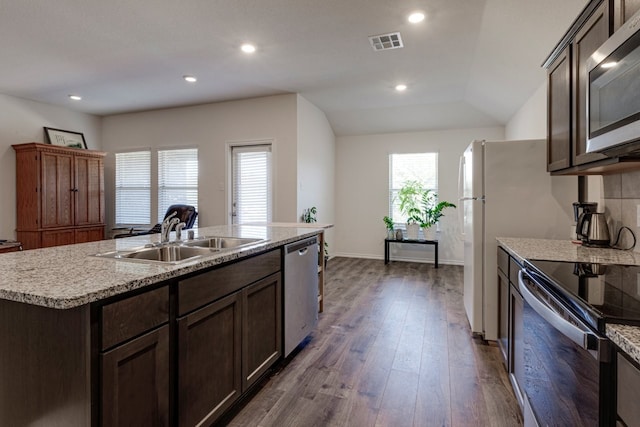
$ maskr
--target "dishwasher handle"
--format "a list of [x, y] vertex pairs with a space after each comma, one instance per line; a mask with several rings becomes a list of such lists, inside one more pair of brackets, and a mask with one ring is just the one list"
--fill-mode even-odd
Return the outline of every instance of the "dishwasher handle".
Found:
[[576, 324], [582, 326], [582, 328], [577, 326], [573, 323], [568, 321], [555, 309], [547, 302], [536, 296], [524, 279], [525, 273], [521, 269], [518, 273], [519, 288], [523, 298], [531, 307], [538, 314], [561, 333], [573, 342], [582, 348], [589, 351], [595, 359], [600, 359], [601, 355], [601, 340], [591, 332], [587, 326], [570, 314], [569, 315]]
[[286, 254], [290, 254], [297, 251], [299, 255], [304, 255], [308, 250], [309, 246], [317, 245], [318, 241], [317, 235], [313, 237], [289, 244], [285, 246], [286, 250]]

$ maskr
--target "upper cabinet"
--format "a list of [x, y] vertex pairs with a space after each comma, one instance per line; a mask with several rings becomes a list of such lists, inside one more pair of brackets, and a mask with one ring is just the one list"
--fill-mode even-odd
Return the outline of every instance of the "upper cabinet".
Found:
[[101, 152], [61, 147], [48, 144], [29, 143], [13, 145], [16, 155], [17, 238], [22, 242], [24, 249], [29, 249], [100, 240], [104, 239], [104, 171], [103, 160], [105, 153]]
[[599, 153], [587, 153], [587, 89], [588, 81], [587, 60], [613, 33], [616, 26], [620, 26], [640, 8], [640, 0], [591, 0], [544, 63], [547, 70], [548, 101], [547, 105], [548, 171], [557, 174], [572, 174], [583, 175], [613, 172], [623, 169], [640, 167], [640, 163], [629, 163], [627, 158], [611, 158]]
[[614, 7], [613, 20], [614, 27], [614, 31], [621, 27], [624, 23], [640, 9], [640, 0], [613, 0]]

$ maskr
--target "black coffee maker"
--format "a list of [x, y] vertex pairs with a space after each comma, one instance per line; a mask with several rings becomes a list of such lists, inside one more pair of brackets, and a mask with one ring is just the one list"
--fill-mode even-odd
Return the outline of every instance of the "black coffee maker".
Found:
[[584, 235], [583, 225], [585, 217], [590, 216], [590, 214], [596, 213], [598, 204], [595, 202], [574, 202], [573, 205], [574, 215], [574, 219], [576, 222], [576, 235], [578, 240], [582, 241], [586, 240], [588, 236]]

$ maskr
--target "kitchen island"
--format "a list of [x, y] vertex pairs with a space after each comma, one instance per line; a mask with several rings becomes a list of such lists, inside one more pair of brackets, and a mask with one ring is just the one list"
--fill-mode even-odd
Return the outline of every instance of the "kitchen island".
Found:
[[159, 235], [152, 235], [11, 253], [0, 256], [0, 425], [88, 426], [93, 425], [209, 425], [244, 395], [281, 355], [282, 245], [323, 233], [321, 228], [256, 226], [207, 227], [195, 230], [195, 237], [218, 236], [261, 239], [256, 243], [217, 252], [189, 261], [174, 264], [95, 257], [95, 253], [123, 253], [158, 242]]

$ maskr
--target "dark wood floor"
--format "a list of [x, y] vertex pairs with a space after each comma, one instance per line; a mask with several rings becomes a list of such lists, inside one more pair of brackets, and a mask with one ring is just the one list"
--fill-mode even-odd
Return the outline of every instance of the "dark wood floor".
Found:
[[329, 262], [326, 278], [325, 312], [321, 314], [318, 327], [305, 347], [282, 369], [270, 378], [258, 393], [231, 421], [231, 426], [522, 426], [517, 404], [496, 346], [471, 337], [462, 302], [463, 269], [458, 266], [441, 265], [437, 270], [430, 264], [394, 262], [386, 266], [379, 260], [336, 258]]

